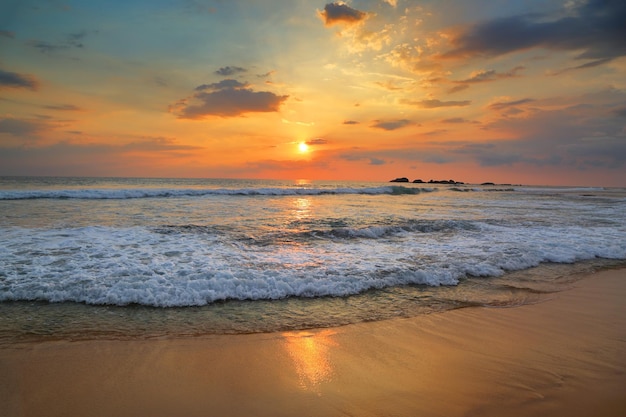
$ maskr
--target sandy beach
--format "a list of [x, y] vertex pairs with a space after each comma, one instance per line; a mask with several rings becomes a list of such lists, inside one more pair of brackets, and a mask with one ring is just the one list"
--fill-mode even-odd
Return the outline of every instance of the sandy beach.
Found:
[[469, 308], [411, 318], [359, 324], [337, 328], [285, 333], [213, 336], [170, 340], [49, 342], [0, 349], [0, 415], [9, 417], [52, 416], [475, 416], [626, 416], [626, 269], [601, 271], [577, 281], [570, 290], [548, 295], [540, 303], [510, 308]]

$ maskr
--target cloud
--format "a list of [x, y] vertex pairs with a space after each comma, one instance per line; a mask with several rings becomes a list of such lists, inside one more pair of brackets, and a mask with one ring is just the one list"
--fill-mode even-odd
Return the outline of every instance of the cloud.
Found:
[[564, 51], [582, 51], [575, 58], [580, 59], [609, 60], [626, 55], [626, 2], [619, 0], [589, 0], [576, 5], [569, 16], [551, 20], [545, 15], [521, 15], [494, 19], [473, 26], [461, 33], [452, 40], [453, 49], [443, 54], [443, 58], [466, 58], [486, 56], [499, 56], [538, 47]]
[[216, 90], [232, 88], [233, 89], [241, 88], [245, 88], [250, 85], [247, 83], [243, 83], [233, 79], [226, 79], [216, 83], [207, 84], [203, 84], [199, 86], [194, 89], [195, 91], [212, 90]]
[[5, 88], [24, 88], [32, 90], [37, 90], [39, 85], [38, 80], [34, 77], [30, 75], [25, 74], [21, 74], [0, 69], [0, 89]]
[[79, 107], [74, 105], [68, 104], [64, 104], [60, 105], [46, 105], [41, 107], [52, 110], [67, 111], [81, 111], [83, 110]]
[[523, 66], [518, 66], [504, 73], [499, 73], [495, 70], [484, 70], [476, 71], [471, 74], [469, 78], [463, 80], [455, 81], [455, 83], [466, 84], [478, 83], [495, 81], [501, 79], [519, 77], [519, 72], [526, 68]]
[[42, 53], [51, 53], [63, 50], [74, 48], [84, 48], [84, 44], [83, 42], [88, 33], [87, 31], [81, 31], [79, 32], [67, 34], [64, 40], [54, 43], [46, 41], [36, 40], [31, 40], [26, 44], [37, 49]]
[[259, 78], [266, 78], [271, 76], [276, 73], [276, 70], [271, 70], [263, 74], [257, 74], [256, 76]]
[[626, 118], [626, 107], [622, 107], [614, 111], [614, 114], [618, 116], [619, 117]]
[[85, 30], [75, 33], [68, 34], [66, 38], [66, 43], [70, 46], [78, 48], [84, 48], [83, 39], [87, 36], [87, 32]]
[[465, 90], [469, 88], [469, 85], [467, 84], [459, 84], [447, 90], [447, 93], [450, 94], [458, 92]]
[[0, 134], [5, 133], [17, 137], [21, 137], [37, 133], [42, 130], [46, 129], [49, 126], [44, 122], [36, 120], [21, 119], [15, 118], [4, 118], [0, 120]]
[[329, 142], [325, 139], [321, 138], [315, 138], [305, 142], [307, 145], [311, 146], [327, 144]]
[[471, 104], [471, 100], [455, 101], [443, 101], [435, 99], [425, 99], [427, 100], [415, 101], [405, 100], [401, 100], [401, 103], [415, 106], [427, 109], [430, 109], [444, 107], [460, 107], [467, 106]]
[[489, 105], [489, 108], [495, 110], [501, 110], [517, 106], [523, 104], [529, 103], [535, 101], [534, 99], [529, 98], [525, 98], [523, 99], [516, 100], [510, 101], [506, 101], [496, 102]]
[[396, 120], [391, 120], [387, 121], [375, 120], [373, 125], [370, 126], [372, 127], [389, 131], [399, 129], [413, 124], [413, 122], [407, 119], [400, 119]]
[[584, 64], [566, 68], [560, 70], [553, 73], [552, 75], [558, 75], [562, 74], [566, 72], [582, 69], [597, 67], [613, 60], [613, 58], [602, 58], [604, 59], [599, 59], [594, 61], [588, 62]]
[[327, 27], [337, 23], [354, 24], [364, 20], [367, 16], [367, 13], [358, 10], [350, 7], [343, 2], [335, 2], [326, 4], [323, 11], [318, 11], [318, 14], [322, 19]]
[[471, 123], [478, 123], [464, 118], [458, 117], [454, 117], [456, 118], [450, 118], [442, 120], [442, 123], [458, 124]]
[[189, 151], [203, 149], [202, 147], [179, 144], [174, 138], [160, 137], [142, 137], [137, 140], [119, 146], [119, 150], [138, 151], [161, 152], [166, 151]]
[[386, 161], [381, 159], [372, 157], [370, 160], [369, 165], [385, 165], [386, 163]]
[[169, 110], [179, 118], [190, 119], [200, 119], [206, 116], [232, 117], [251, 112], [278, 112], [280, 105], [288, 98], [287, 94], [283, 96], [266, 91], [254, 91], [249, 84], [230, 79], [226, 79], [217, 83], [203, 84], [195, 88], [195, 92], [189, 97], [182, 99], [170, 106]]
[[231, 76], [238, 73], [242, 73], [247, 72], [247, 69], [241, 67], [235, 66], [225, 66], [227, 67], [222, 67], [215, 71], [215, 74], [222, 76]]
[[446, 129], [436, 129], [434, 130], [422, 133], [423, 135], [430, 136], [435, 136], [447, 133], [449, 131]]
[[0, 36], [2, 37], [11, 38], [11, 39], [15, 38], [15, 33], [11, 31], [5, 30], [0, 30]]
[[343, 123], [343, 124], [348, 125], [356, 125], [360, 123], [358, 121], [350, 120], [345, 120]]

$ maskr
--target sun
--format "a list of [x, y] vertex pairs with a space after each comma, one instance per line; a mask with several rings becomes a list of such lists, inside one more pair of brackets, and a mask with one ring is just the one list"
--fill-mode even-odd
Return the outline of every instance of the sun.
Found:
[[306, 143], [302, 142], [298, 144], [298, 149], [300, 153], [306, 153], [309, 151], [309, 147]]

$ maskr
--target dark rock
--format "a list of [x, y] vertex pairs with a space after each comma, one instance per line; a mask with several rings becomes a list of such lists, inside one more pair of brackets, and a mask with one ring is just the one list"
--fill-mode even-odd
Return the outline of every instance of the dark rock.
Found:
[[405, 177], [401, 177], [390, 181], [391, 182], [404, 183], [408, 183], [409, 181], [409, 179]]
[[424, 183], [424, 181], [420, 179], [416, 179], [412, 182], [415, 183]]
[[453, 184], [451, 185], [460, 184], [464, 184], [461, 182], [456, 182], [456, 181], [451, 179], [449, 180], [432, 180], [433, 179], [429, 180], [430, 185], [431, 184]]
[[492, 182], [485, 182], [480, 185], [487, 186], [491, 186], [496, 185]]

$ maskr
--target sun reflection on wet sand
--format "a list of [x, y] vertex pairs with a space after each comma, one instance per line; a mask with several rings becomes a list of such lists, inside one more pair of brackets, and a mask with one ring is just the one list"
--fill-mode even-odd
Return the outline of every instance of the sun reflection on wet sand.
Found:
[[292, 360], [299, 379], [300, 385], [303, 389], [310, 390], [314, 389], [324, 382], [329, 382], [332, 380], [333, 368], [330, 358], [330, 348], [338, 346], [336, 341], [331, 338], [336, 332], [332, 330], [324, 330], [319, 332], [307, 332], [309, 331], [283, 333], [284, 341], [284, 346]]

